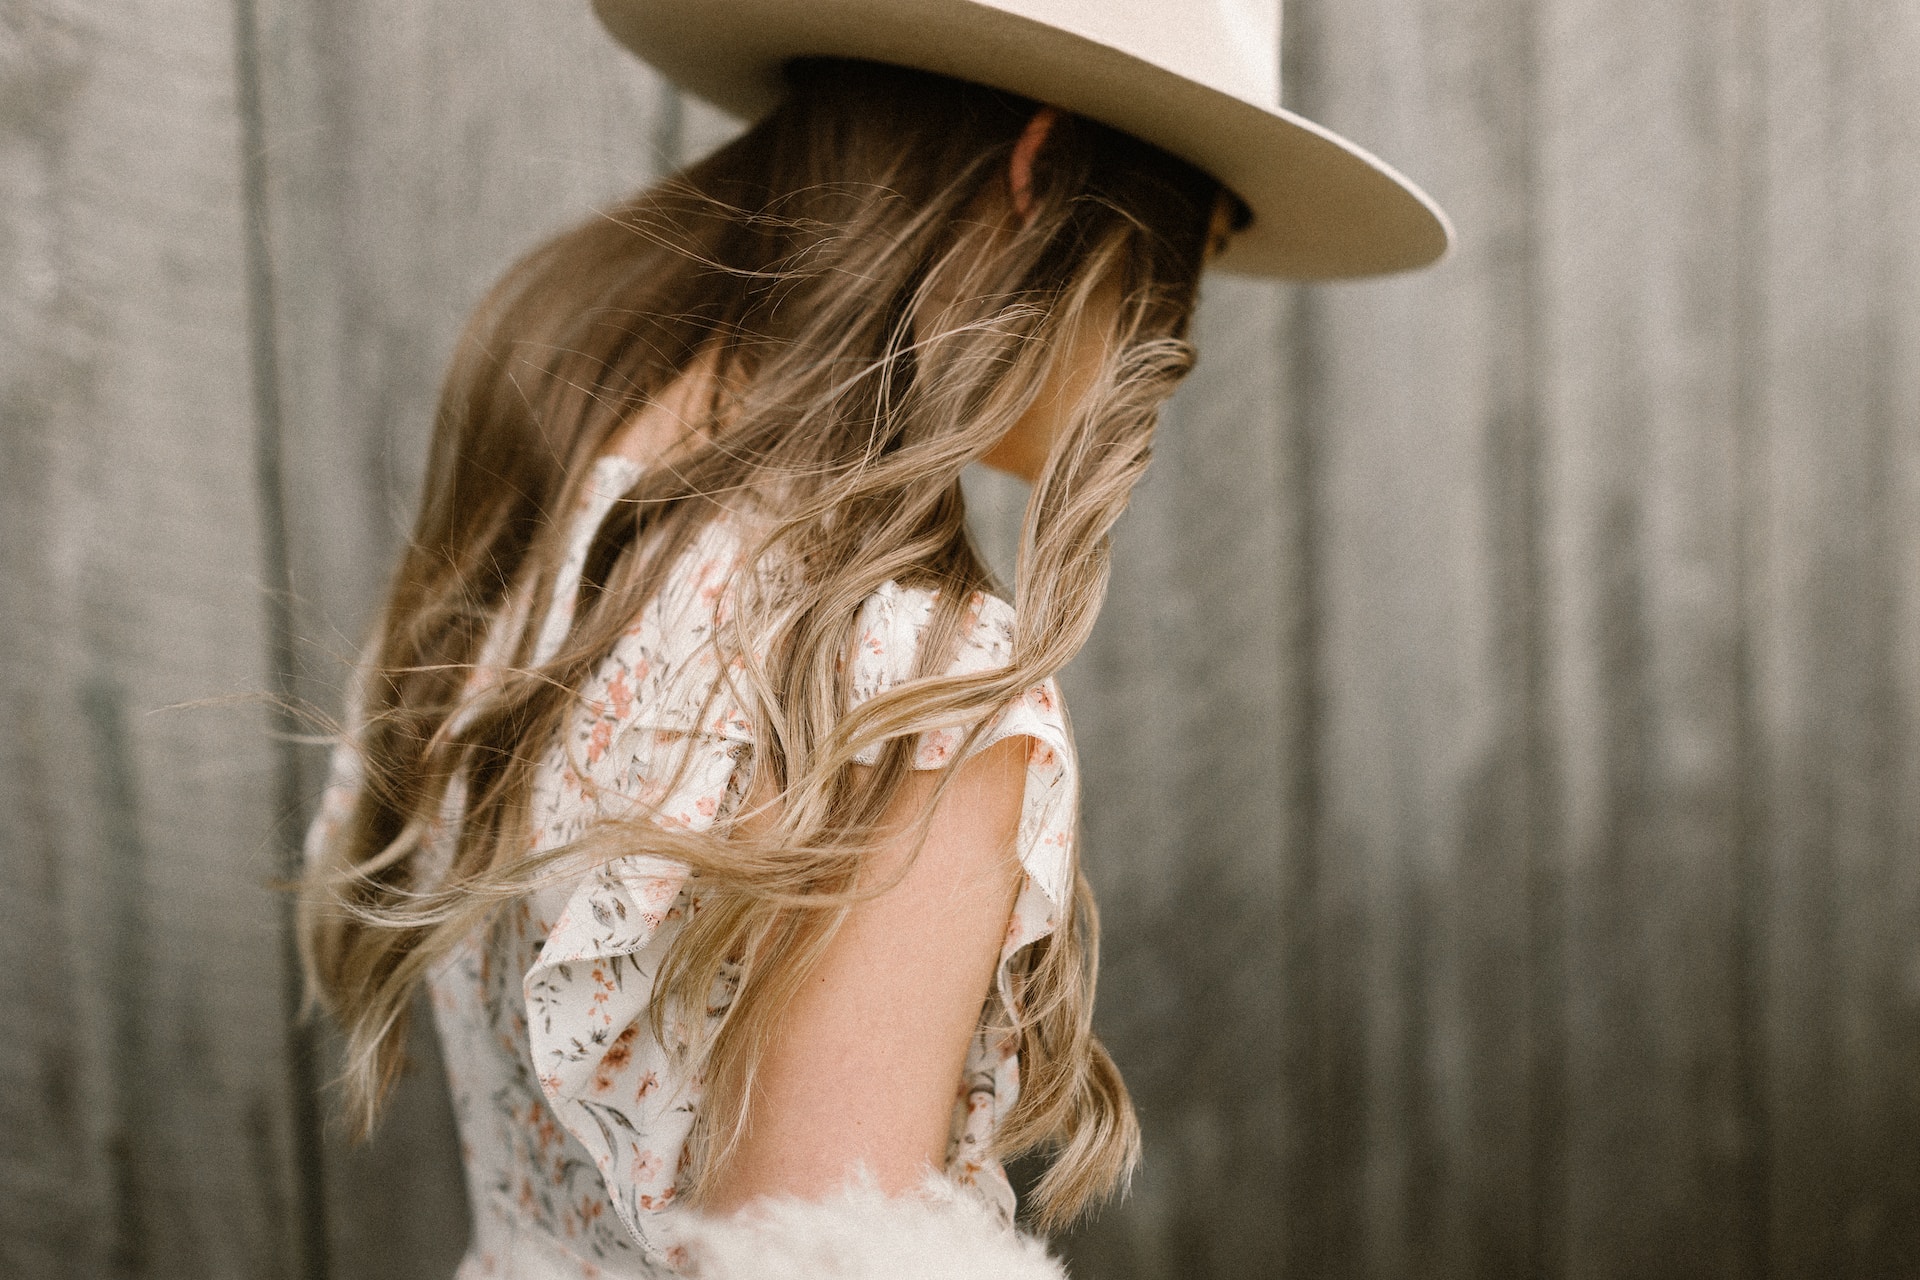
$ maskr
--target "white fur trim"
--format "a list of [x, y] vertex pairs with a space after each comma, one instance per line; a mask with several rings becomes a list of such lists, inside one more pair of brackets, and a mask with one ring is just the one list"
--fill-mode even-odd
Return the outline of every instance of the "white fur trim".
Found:
[[737, 1215], [725, 1217], [676, 1216], [675, 1240], [685, 1251], [687, 1274], [702, 1280], [1068, 1280], [1066, 1271], [1041, 1241], [1005, 1227], [989, 1206], [943, 1179], [930, 1177], [920, 1196], [886, 1197], [864, 1178], [826, 1201], [812, 1202], [790, 1199], [763, 1202]]

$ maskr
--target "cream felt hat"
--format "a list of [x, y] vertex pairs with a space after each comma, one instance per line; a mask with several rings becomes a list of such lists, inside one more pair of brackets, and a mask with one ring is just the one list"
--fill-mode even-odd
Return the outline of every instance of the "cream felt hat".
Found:
[[1365, 150], [1279, 105], [1280, 0], [592, 0], [612, 35], [684, 88], [735, 114], [752, 119], [777, 102], [784, 63], [802, 55], [849, 57], [915, 67], [1029, 96], [1123, 130], [1196, 164], [1232, 189], [1250, 208], [1254, 222], [1233, 240], [1218, 266], [1238, 273], [1308, 279], [1360, 276], [1423, 267], [1446, 253], [1452, 235], [1444, 212], [1417, 186]]

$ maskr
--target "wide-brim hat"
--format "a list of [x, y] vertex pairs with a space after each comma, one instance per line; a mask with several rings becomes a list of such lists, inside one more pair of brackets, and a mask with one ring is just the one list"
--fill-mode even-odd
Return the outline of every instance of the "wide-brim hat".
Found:
[[805, 55], [857, 58], [919, 68], [1028, 96], [1126, 131], [1202, 168], [1239, 195], [1254, 216], [1217, 263], [1228, 272], [1305, 279], [1364, 276], [1425, 266], [1444, 255], [1452, 236], [1445, 214], [1419, 187], [1361, 147], [1279, 105], [1280, 0], [592, 0], [612, 35], [683, 88], [736, 115], [752, 119], [778, 102], [785, 63]]

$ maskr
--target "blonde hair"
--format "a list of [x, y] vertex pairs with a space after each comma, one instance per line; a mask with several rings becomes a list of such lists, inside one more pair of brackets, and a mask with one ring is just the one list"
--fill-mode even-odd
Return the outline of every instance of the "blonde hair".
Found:
[[[1107, 584], [1107, 534], [1145, 466], [1157, 411], [1192, 362], [1184, 337], [1218, 186], [1192, 168], [1120, 133], [1067, 116], [1049, 136], [1022, 226], [979, 215], [1035, 103], [932, 75], [857, 62], [797, 63], [786, 103], [719, 153], [530, 254], [493, 289], [460, 342], [442, 395], [419, 522], [389, 590], [353, 735], [364, 781], [350, 820], [304, 884], [302, 937], [311, 985], [347, 1033], [346, 1093], [368, 1129], [399, 1068], [411, 997], [434, 964], [514, 896], [610, 857], [644, 851], [684, 861], [700, 880], [704, 904], [676, 938], [655, 988], [652, 1018], [701, 1013], [723, 967], [742, 965], [738, 994], [707, 1043], [694, 1187], [730, 1157], [745, 1126], [752, 1074], [772, 1025], [835, 931], [885, 810], [911, 769], [910, 734], [985, 721], [1068, 662], [1088, 637]], [[732, 588], [728, 644], [752, 723], [752, 820], [697, 834], [642, 819], [604, 823], [568, 849], [525, 855], [534, 765], [576, 704], [578, 690], [710, 520], [746, 508], [759, 539]], [[1022, 1092], [995, 1142], [1001, 1155], [1049, 1147], [1053, 1160], [1029, 1200], [1042, 1225], [1060, 1225], [1117, 1187], [1137, 1159], [1137, 1127], [1119, 1074], [1091, 1031], [1098, 921], [1083, 877], [1076, 875], [1070, 918], [1030, 952], [1018, 995]], [[973, 594], [993, 584], [968, 535], [959, 476], [1025, 413], [1067, 352], [1091, 336], [1107, 353], [1032, 491], [1020, 545], [1013, 658], [1003, 669], [939, 679]], [[619, 428], [693, 367], [713, 375], [685, 448], [641, 477], [591, 545], [578, 615], [557, 654], [534, 666], [532, 626], [522, 626], [503, 674], [476, 696], [468, 685], [481, 644], [512, 599], [546, 599], [563, 553], [558, 520]], [[862, 602], [889, 580], [938, 592], [914, 679], [850, 710], [844, 659]], [[417, 861], [456, 775], [467, 797], [449, 870], [427, 884]], [[856, 756], [878, 744], [879, 765], [855, 770]]]

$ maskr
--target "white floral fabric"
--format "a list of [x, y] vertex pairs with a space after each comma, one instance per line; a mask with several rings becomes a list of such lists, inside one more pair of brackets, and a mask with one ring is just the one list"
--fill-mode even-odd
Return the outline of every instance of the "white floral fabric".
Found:
[[[602, 864], [573, 883], [524, 896], [487, 933], [470, 938], [429, 980], [433, 1008], [446, 1060], [475, 1220], [475, 1236], [458, 1280], [530, 1275], [585, 1278], [674, 1274], [669, 1214], [684, 1180], [687, 1140], [701, 1101], [701, 1072], [651, 1035], [647, 1015], [655, 974], [694, 901], [685, 866], [656, 856], [631, 855]], [[598, 821], [646, 806], [661, 820], [699, 831], [724, 820], [738, 802], [754, 747], [748, 718], [730, 694], [714, 632], [724, 619], [740, 546], [737, 532], [724, 520], [710, 524], [584, 686], [570, 724], [536, 770], [533, 851], [564, 847]], [[1013, 979], [1022, 950], [1057, 928], [1073, 888], [1077, 790], [1072, 735], [1052, 681], [1036, 686], [995, 720], [973, 749], [1018, 735], [1030, 739], [1018, 853], [1026, 873], [1003, 945], [998, 977], [957, 1087], [947, 1174], [1010, 1221], [1014, 1196], [988, 1145], [1019, 1090]], [[857, 704], [908, 678], [935, 600], [929, 592], [888, 584], [867, 601], [856, 622], [851, 685]], [[547, 606], [533, 660], [549, 658], [567, 634], [589, 544], [608, 511], [639, 475], [637, 463], [611, 456], [598, 462], [573, 519], [569, 553]], [[1004, 601], [982, 594], [973, 601], [950, 675], [989, 669], [1010, 660], [1014, 613]], [[332, 780], [308, 839], [317, 855], [351, 810], [358, 772], [351, 743], [336, 750]], [[952, 758], [968, 725], [921, 734], [913, 749], [916, 768], [938, 768]], [[427, 865], [449, 857], [462, 799], [456, 787]], [[707, 1016], [720, 1018], [731, 1000], [730, 977], [722, 977]], [[482, 654], [476, 689], [502, 656], [495, 644]], [[668, 1026], [674, 1050], [693, 1040], [694, 1027]]]

